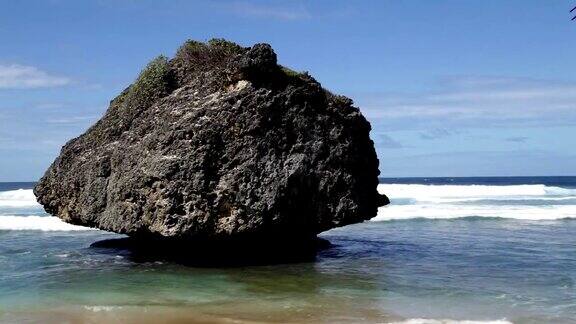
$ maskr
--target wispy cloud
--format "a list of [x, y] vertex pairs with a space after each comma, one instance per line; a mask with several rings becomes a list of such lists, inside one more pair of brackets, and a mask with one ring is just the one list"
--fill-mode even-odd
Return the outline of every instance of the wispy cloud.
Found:
[[505, 141], [519, 143], [524, 143], [530, 138], [523, 136], [519, 136], [515, 137], [509, 137], [505, 138]]
[[94, 115], [95, 116], [79, 116], [69, 117], [59, 118], [49, 119], [48, 118], [47, 123], [52, 124], [72, 124], [83, 123], [96, 120], [99, 117]]
[[63, 86], [71, 83], [71, 79], [64, 77], [52, 75], [35, 67], [13, 64], [11, 65], [0, 65], [0, 89], [23, 89], [46, 88]]
[[66, 105], [62, 103], [43, 103], [36, 105], [35, 108], [42, 109], [61, 109], [66, 107]]
[[576, 161], [576, 156], [570, 152], [558, 152], [538, 149], [498, 150], [470, 150], [442, 151], [431, 153], [419, 153], [406, 155], [390, 154], [385, 159], [386, 166], [383, 170], [382, 176], [391, 176], [395, 177], [402, 176], [453, 176], [465, 174], [467, 176], [520, 176], [545, 174], [562, 175], [572, 175], [573, 166]]
[[435, 91], [401, 94], [383, 94], [367, 96], [358, 100], [363, 112], [371, 119], [421, 119], [442, 121], [447, 123], [452, 122], [485, 123], [510, 123], [516, 121], [524, 122], [529, 121], [541, 122], [558, 121], [565, 122], [569, 120], [576, 121], [576, 83], [518, 78], [492, 77], [456, 77], [444, 79], [439, 82]]
[[268, 18], [283, 20], [299, 20], [311, 18], [311, 15], [307, 8], [300, 4], [295, 4], [288, 6], [281, 6], [269, 4], [243, 1], [236, 1], [225, 5], [225, 8], [241, 16], [246, 16]]
[[388, 135], [384, 134], [381, 134], [375, 138], [375, 140], [377, 147], [381, 148], [394, 149], [403, 148], [404, 146], [399, 142], [393, 138]]
[[451, 130], [444, 128], [437, 128], [425, 131], [424, 131], [420, 133], [420, 138], [427, 140], [433, 140], [448, 137], [459, 134], [459, 132], [457, 131]]

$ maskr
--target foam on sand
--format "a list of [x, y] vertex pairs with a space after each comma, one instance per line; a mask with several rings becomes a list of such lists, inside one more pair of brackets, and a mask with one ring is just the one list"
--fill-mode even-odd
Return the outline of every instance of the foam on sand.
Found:
[[404, 321], [398, 322], [393, 322], [389, 324], [513, 324], [512, 322], [505, 320], [483, 321], [461, 320], [439, 319], [409, 319]]

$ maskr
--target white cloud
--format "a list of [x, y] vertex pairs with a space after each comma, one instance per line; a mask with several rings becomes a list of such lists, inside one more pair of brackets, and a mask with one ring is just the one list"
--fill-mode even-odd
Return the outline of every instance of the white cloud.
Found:
[[576, 83], [515, 78], [477, 77], [448, 78], [439, 83], [439, 87], [436, 91], [405, 94], [385, 94], [360, 97], [358, 103], [367, 117], [373, 119], [419, 119], [468, 122], [475, 121], [495, 122], [532, 121], [538, 122], [547, 121], [576, 121]]
[[35, 67], [13, 64], [11, 65], [0, 65], [0, 89], [23, 89], [46, 88], [63, 86], [68, 84], [72, 81], [69, 78], [51, 75]]
[[312, 18], [309, 12], [303, 5], [289, 6], [273, 6], [269, 4], [258, 4], [251, 2], [238, 1], [230, 3], [226, 7], [235, 13], [244, 16], [248, 16], [268, 18], [283, 20], [299, 20]]

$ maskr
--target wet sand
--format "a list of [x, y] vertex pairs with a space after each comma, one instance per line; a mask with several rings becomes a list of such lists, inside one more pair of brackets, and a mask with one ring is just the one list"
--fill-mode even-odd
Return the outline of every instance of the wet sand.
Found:
[[350, 305], [337, 305], [300, 308], [280, 307], [275, 308], [265, 307], [260, 307], [256, 304], [245, 305], [233, 303], [205, 305], [201, 307], [155, 306], [104, 306], [62, 307], [50, 310], [16, 311], [9, 311], [0, 313], [0, 323], [43, 323], [47, 324], [58, 323], [163, 323], [178, 324], [182, 323], [203, 324], [226, 324], [235, 323], [239, 324], [290, 323], [384, 323], [402, 320], [398, 317], [384, 314], [374, 309], [362, 308], [357, 308]]

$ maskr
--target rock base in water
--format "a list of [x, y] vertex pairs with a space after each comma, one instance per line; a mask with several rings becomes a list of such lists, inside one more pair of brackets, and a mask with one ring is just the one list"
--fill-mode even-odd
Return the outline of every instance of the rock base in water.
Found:
[[[314, 261], [318, 252], [331, 247], [330, 241], [319, 238], [301, 239], [289, 241], [269, 240], [264, 244], [259, 240], [231, 240], [203, 242], [189, 242], [185, 244], [180, 241], [156, 239], [152, 240], [141, 240], [129, 237], [99, 241], [92, 244], [91, 248], [97, 249], [104, 253], [125, 254], [135, 263], [163, 261], [172, 262], [188, 266], [201, 267], [230, 267], [308, 262]], [[191, 250], [191, 246], [196, 247]]]

